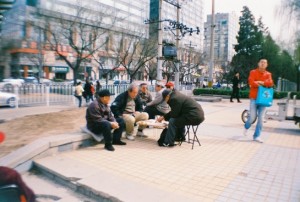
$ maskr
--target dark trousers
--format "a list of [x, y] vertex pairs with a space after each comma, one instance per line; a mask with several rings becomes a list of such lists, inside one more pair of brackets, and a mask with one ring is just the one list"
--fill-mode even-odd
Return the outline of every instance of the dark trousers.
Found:
[[79, 107], [81, 107], [82, 101], [82, 96], [76, 96], [76, 95], [74, 96], [78, 99], [79, 103]]
[[96, 125], [95, 125], [90, 129], [93, 133], [98, 134], [103, 134], [105, 144], [112, 144], [112, 142], [115, 142], [120, 141], [122, 134], [125, 128], [125, 121], [122, 119], [124, 118], [116, 118], [117, 123], [118, 121], [119, 127], [119, 128], [114, 130], [113, 134], [112, 136], [111, 129], [112, 131], [111, 123], [108, 121], [103, 121]]
[[90, 100], [94, 101], [93, 96], [93, 94], [90, 94], [86, 95], [86, 102], [87, 104]]
[[149, 117], [149, 119], [155, 119], [155, 115], [163, 115], [165, 114], [157, 110], [158, 109], [154, 106], [147, 106], [144, 110], [144, 112], [148, 113]]
[[204, 120], [202, 120], [198, 118], [193, 120], [189, 120], [184, 117], [181, 117], [177, 118], [170, 118], [169, 121], [168, 129], [164, 142], [168, 144], [174, 144], [174, 143], [176, 136], [179, 138], [184, 138], [185, 128], [186, 125], [198, 125]]
[[235, 96], [237, 99], [237, 101], [241, 101], [239, 99], [239, 88], [238, 87], [234, 87], [231, 95], [230, 101], [232, 101], [232, 100]]

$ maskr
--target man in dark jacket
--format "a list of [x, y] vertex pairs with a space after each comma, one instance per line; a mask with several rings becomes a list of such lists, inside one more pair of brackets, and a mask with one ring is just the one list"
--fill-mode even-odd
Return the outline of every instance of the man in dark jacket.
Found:
[[233, 88], [232, 93], [230, 98], [230, 102], [233, 102], [233, 98], [236, 97], [238, 102], [241, 103], [240, 99], [239, 98], [240, 82], [240, 77], [239, 72], [236, 72], [232, 80]]
[[[117, 145], [126, 145], [126, 143], [121, 141], [121, 136], [123, 131], [125, 127], [125, 122], [120, 116], [115, 119], [108, 105], [110, 101], [110, 92], [106, 89], [105, 89], [98, 92], [98, 98], [89, 105], [86, 112], [87, 128], [92, 132], [96, 134], [103, 134], [105, 142], [105, 149], [110, 151], [114, 151], [112, 144]], [[113, 134], [112, 138], [112, 130], [114, 130]]]
[[172, 91], [167, 89], [163, 91], [163, 97], [168, 104], [171, 108], [170, 112], [161, 117], [159, 117], [157, 121], [161, 122], [163, 120], [169, 121], [168, 130], [164, 142], [164, 146], [174, 146], [175, 135], [177, 131], [184, 131], [185, 125], [198, 125], [204, 121], [204, 112], [200, 104], [190, 97], [184, 95], [177, 91]]
[[[142, 103], [140, 97], [136, 95], [138, 95], [138, 86], [135, 84], [131, 84], [128, 88], [128, 90], [118, 95], [114, 101], [111, 105], [111, 109], [115, 117], [121, 117], [124, 119], [126, 126], [126, 138], [130, 140], [134, 140], [133, 134], [134, 128], [134, 124], [139, 121], [149, 120], [148, 119], [148, 114], [144, 112], [142, 112], [143, 110]], [[136, 136], [144, 137], [148, 137], [143, 133], [144, 126], [139, 125], [139, 127]]]

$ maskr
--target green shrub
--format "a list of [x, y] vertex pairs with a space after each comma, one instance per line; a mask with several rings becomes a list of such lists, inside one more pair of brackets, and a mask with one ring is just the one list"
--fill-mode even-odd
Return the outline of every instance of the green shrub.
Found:
[[[225, 95], [230, 96], [232, 92], [232, 90], [214, 89], [202, 88], [200, 89], [194, 89], [193, 92], [194, 95]], [[275, 91], [274, 94], [274, 99], [279, 99], [286, 98], [288, 93], [289, 92], [279, 92]], [[240, 91], [240, 98], [248, 98], [249, 96], [249, 90], [244, 90]], [[300, 92], [291, 92], [291, 100], [295, 94], [296, 95], [298, 100], [299, 98], [300, 100]]]

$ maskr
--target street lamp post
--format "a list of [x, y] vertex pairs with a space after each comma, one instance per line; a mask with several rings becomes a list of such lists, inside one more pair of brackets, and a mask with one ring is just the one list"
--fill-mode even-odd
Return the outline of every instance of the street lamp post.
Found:
[[297, 75], [297, 90], [299, 93], [300, 89], [300, 66], [299, 64]]
[[213, 77], [214, 61], [214, 35], [215, 21], [215, 17], [214, 12], [215, 8], [214, 4], [214, 0], [212, 0], [212, 7], [211, 24], [211, 33], [210, 50], [210, 62], [209, 73], [208, 86], [211, 87], [212, 87], [213, 81]]

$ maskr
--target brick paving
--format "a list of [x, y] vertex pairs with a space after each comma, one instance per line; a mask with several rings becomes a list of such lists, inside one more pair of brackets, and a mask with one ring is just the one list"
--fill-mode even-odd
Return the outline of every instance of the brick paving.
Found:
[[248, 138], [242, 135], [243, 127], [240, 117], [241, 111], [249, 106], [247, 100], [240, 104], [230, 104], [227, 100], [220, 103], [201, 103], [206, 113], [206, 121], [198, 128], [198, 136], [202, 146], [195, 145], [193, 151], [190, 144], [184, 143], [173, 148], [164, 148], [158, 147], [156, 142], [160, 133], [161, 129], [146, 129], [145, 133], [150, 137], [146, 139], [138, 138], [134, 141], [127, 141], [127, 146], [116, 146], [116, 151], [108, 152], [103, 149], [103, 144], [70, 152], [61, 153], [57, 156], [44, 158], [39, 162], [47, 162], [50, 167], [60, 166], [58, 162], [68, 162], [72, 162], [76, 165], [85, 165], [87, 169], [102, 170], [110, 175], [135, 183], [152, 187], [170, 194], [174, 193], [179, 196], [183, 196], [192, 201], [289, 201], [300, 201], [300, 130], [293, 122], [285, 121], [281, 122], [275, 121], [268, 121], [265, 126], [262, 138], [266, 141], [262, 144], [253, 142], [251, 135], [254, 129], [250, 129]]

